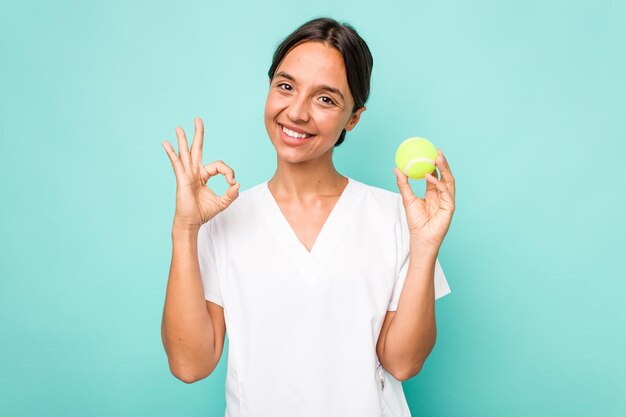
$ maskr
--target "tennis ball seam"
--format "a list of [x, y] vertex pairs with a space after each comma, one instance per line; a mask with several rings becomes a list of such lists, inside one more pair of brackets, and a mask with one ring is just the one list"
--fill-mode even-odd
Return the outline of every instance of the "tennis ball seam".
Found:
[[428, 163], [434, 166], [435, 162], [435, 161], [429, 158], [423, 157], [418, 157], [412, 159], [406, 163], [403, 169], [403, 171], [407, 176], [408, 174], [408, 169], [413, 165], [417, 163], [424, 162]]

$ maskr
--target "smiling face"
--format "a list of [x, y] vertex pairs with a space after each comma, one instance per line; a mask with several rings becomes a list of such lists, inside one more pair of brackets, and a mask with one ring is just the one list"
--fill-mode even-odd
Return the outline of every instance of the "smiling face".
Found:
[[[306, 41], [288, 52], [276, 70], [270, 85], [265, 107], [265, 127], [280, 159], [288, 162], [295, 163], [327, 157], [332, 158], [332, 150], [343, 129], [350, 130], [357, 124], [361, 113], [365, 110], [364, 106], [352, 113], [354, 102], [348, 85], [345, 67], [342, 55], [338, 50], [322, 43]], [[289, 129], [284, 132], [283, 127]]]

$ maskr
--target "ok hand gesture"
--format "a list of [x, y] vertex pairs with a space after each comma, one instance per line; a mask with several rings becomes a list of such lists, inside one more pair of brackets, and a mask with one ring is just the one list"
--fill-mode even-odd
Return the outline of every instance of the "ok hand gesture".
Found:
[[[234, 171], [222, 161], [216, 161], [204, 166], [202, 164], [202, 152], [204, 131], [203, 124], [200, 118], [195, 118], [195, 133], [190, 152], [186, 137], [182, 128], [177, 127], [176, 132], [178, 140], [179, 155], [177, 155], [171, 144], [167, 141], [161, 142], [168, 155], [174, 170], [177, 184], [176, 197], [176, 207], [174, 221], [175, 226], [189, 229], [198, 228], [230, 205], [238, 196], [239, 183], [235, 181]], [[230, 185], [226, 192], [221, 196], [217, 196], [211, 189], [206, 186], [207, 181], [218, 173], [224, 175]]]
[[436, 168], [433, 174], [426, 174], [425, 178], [427, 183], [424, 199], [417, 197], [413, 192], [408, 182], [408, 177], [397, 168], [394, 168], [398, 187], [401, 193], [411, 237], [435, 249], [439, 250], [445, 235], [448, 231], [455, 208], [455, 181], [448, 164], [441, 150], [439, 149], [435, 163], [441, 174], [441, 181], [438, 177]]

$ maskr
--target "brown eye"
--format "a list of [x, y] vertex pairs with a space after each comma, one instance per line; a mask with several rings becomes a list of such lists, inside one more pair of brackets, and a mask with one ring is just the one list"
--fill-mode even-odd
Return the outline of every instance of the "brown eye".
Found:
[[321, 99], [326, 99], [329, 101], [324, 101], [325, 105], [326, 104], [334, 105], [335, 104], [333, 100], [330, 98], [326, 96], [322, 96]]

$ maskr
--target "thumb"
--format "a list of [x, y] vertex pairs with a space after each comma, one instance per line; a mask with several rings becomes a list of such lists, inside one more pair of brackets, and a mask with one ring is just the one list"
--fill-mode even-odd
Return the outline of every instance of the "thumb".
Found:
[[238, 192], [240, 185], [240, 183], [236, 182], [234, 184], [230, 185], [228, 189], [226, 191], [220, 198], [225, 205], [226, 207], [232, 203], [238, 196]]
[[397, 181], [397, 185], [402, 196], [402, 199], [405, 205], [412, 200], [414, 196], [413, 192], [408, 182], [408, 177], [397, 168], [394, 168], [394, 172], [396, 176]]

